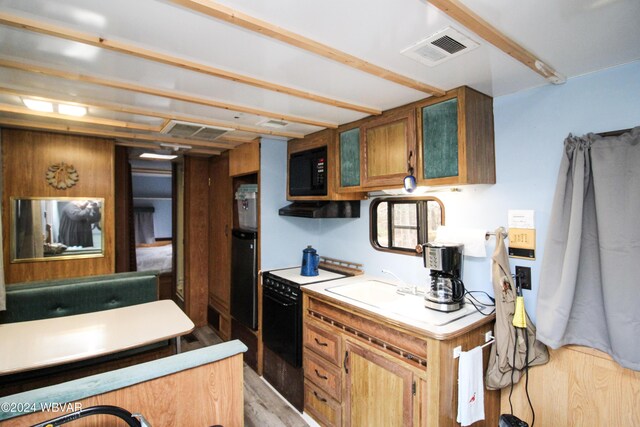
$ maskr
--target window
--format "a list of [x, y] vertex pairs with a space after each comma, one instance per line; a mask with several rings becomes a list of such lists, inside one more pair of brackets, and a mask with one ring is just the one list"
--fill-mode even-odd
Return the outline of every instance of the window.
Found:
[[410, 254], [417, 254], [415, 250], [416, 246], [434, 240], [436, 228], [444, 223], [444, 208], [441, 201], [432, 197], [422, 198], [407, 197], [403, 198], [382, 198], [374, 199], [370, 208], [370, 240], [373, 247], [377, 250]]

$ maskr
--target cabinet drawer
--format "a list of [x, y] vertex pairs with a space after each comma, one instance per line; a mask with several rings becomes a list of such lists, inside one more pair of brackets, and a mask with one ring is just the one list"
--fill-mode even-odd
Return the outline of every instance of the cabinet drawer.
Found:
[[329, 363], [320, 357], [317, 356], [307, 349], [304, 355], [304, 373], [306, 378], [327, 393], [339, 403], [341, 400], [341, 370], [337, 367]]
[[330, 361], [336, 366], [340, 366], [341, 345], [339, 336], [318, 327], [314, 323], [310, 322], [306, 319], [305, 321], [304, 336], [303, 340], [306, 347]]
[[339, 403], [334, 400], [308, 380], [305, 380], [305, 388], [304, 411], [306, 412], [323, 426], [341, 426], [341, 407]]

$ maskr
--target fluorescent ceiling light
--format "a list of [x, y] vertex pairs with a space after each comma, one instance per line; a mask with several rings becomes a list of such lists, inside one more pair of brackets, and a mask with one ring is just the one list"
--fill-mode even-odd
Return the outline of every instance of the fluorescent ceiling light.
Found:
[[144, 153], [139, 156], [141, 158], [151, 159], [164, 160], [170, 160], [174, 159], [178, 157], [177, 155], [170, 155], [151, 153]]
[[75, 116], [79, 117], [83, 116], [87, 114], [87, 110], [85, 107], [65, 104], [59, 104], [58, 107], [58, 112], [61, 114]]
[[32, 110], [44, 112], [53, 112], [53, 104], [50, 102], [43, 101], [25, 98], [22, 100], [26, 107]]

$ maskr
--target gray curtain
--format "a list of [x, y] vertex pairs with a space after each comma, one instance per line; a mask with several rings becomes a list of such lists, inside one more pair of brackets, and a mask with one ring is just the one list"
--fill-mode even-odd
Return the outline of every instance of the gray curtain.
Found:
[[620, 136], [605, 138], [592, 134], [581, 137], [569, 136], [566, 140], [553, 205], [541, 273], [537, 305], [538, 339], [553, 348], [569, 344], [583, 345], [607, 352], [622, 366], [640, 371], [640, 126]]
[[155, 241], [154, 227], [153, 218], [154, 208], [134, 208], [135, 243], [137, 244], [146, 243], [154, 243]]

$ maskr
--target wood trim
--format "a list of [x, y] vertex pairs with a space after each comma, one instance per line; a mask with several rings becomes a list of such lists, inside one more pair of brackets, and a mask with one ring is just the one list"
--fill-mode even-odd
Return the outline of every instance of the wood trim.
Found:
[[280, 131], [228, 122], [211, 120], [206, 118], [191, 116], [180, 115], [172, 113], [166, 113], [118, 104], [113, 104], [106, 102], [93, 100], [89, 101], [79, 99], [73, 100], [66, 100], [50, 98], [42, 96], [33, 91], [19, 90], [0, 86], [0, 94], [6, 94], [23, 97], [29, 97], [47, 101], [83, 106], [89, 108], [93, 107], [118, 112], [144, 116], [160, 118], [165, 120], [160, 129], [162, 129], [168, 125], [171, 120], [183, 121], [221, 127], [232, 128], [236, 130], [265, 135], [280, 136], [290, 138], [303, 138], [304, 134], [296, 132], [290, 132]]
[[185, 144], [208, 148], [218, 148], [227, 149], [234, 148], [227, 144], [215, 143], [217, 142], [196, 141], [189, 139], [165, 136], [104, 130], [71, 125], [50, 123], [36, 122], [27, 120], [13, 119], [5, 117], [0, 117], [0, 125], [4, 125], [8, 127], [29, 129], [44, 130], [56, 132], [105, 137], [119, 138], [135, 140], [150, 141], [154, 142], [156, 141]]
[[[542, 61], [530, 52], [498, 30], [467, 7], [458, 0], [429, 0], [428, 3], [439, 9], [453, 19], [466, 27], [493, 45], [546, 79], [553, 78], [562, 78], [552, 67]], [[540, 68], [536, 67], [536, 62], [541, 64]]]
[[138, 46], [97, 36], [10, 14], [0, 13], [0, 24], [61, 38], [141, 58], [232, 81], [288, 95], [310, 100], [316, 102], [373, 115], [381, 114], [381, 110], [339, 100], [267, 81], [254, 78], [189, 60], [184, 58], [168, 55]]
[[[115, 143], [116, 146], [151, 149], [152, 150], [160, 148], [157, 145], [149, 143], [144, 143], [133, 141], [129, 141], [117, 140]], [[199, 149], [195, 148], [188, 151], [189, 154], [193, 154], [211, 156], [218, 155], [222, 154], [220, 150], [210, 149]]]
[[0, 112], [49, 118], [74, 122], [78, 122], [99, 125], [154, 132], [158, 132], [162, 129], [158, 126], [154, 126], [137, 123], [87, 116], [77, 117], [51, 112], [44, 112], [32, 110], [25, 107], [4, 104], [0, 104]]
[[10, 60], [0, 59], [0, 67], [9, 68], [51, 76], [64, 79], [83, 82], [118, 89], [136, 92], [149, 95], [155, 96], [222, 109], [241, 112], [297, 123], [330, 128], [336, 128], [337, 124], [310, 119], [253, 108], [219, 101], [209, 98], [204, 98], [191, 95], [185, 93], [154, 88], [134, 84], [121, 81], [111, 80], [95, 76], [73, 72], [69, 72], [33, 64], [28, 64]]
[[370, 63], [357, 57], [272, 24], [253, 17], [231, 8], [209, 0], [171, 0], [173, 3], [223, 21], [280, 41], [370, 74], [406, 87], [437, 96], [444, 95], [445, 91]]

